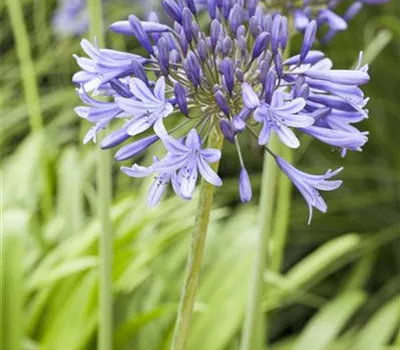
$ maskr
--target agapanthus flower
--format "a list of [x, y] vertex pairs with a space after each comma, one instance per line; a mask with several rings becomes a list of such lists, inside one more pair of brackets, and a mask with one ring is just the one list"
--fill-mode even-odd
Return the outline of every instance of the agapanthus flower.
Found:
[[[246, 134], [256, 137], [260, 146], [271, 152], [280, 167], [300, 190], [309, 205], [325, 211], [322, 201], [310, 195], [311, 188], [325, 190], [339, 187], [339, 181], [329, 187], [327, 179], [337, 172], [317, 177], [300, 172], [273, 153], [268, 147], [270, 133], [274, 131], [285, 146], [296, 148], [301, 146], [297, 134], [304, 133], [326, 144], [344, 150], [359, 151], [367, 140], [366, 133], [358, 130], [352, 125], [369, 116], [365, 106], [367, 102], [359, 86], [369, 82], [368, 67], [359, 65], [353, 70], [337, 70], [323, 52], [311, 50], [316, 34], [316, 21], [310, 21], [307, 26], [302, 47], [298, 54], [284, 60], [283, 55], [288, 39], [288, 21], [283, 15], [267, 13], [263, 4], [256, 0], [247, 2], [217, 1], [209, 0], [200, 4], [190, 0], [162, 0], [164, 13], [173, 21], [171, 25], [159, 23], [158, 16], [152, 13], [145, 22], [133, 15], [110, 26], [114, 32], [135, 37], [147, 53], [143, 55], [102, 49], [83, 40], [82, 46], [90, 58], [76, 57], [82, 70], [74, 75], [74, 82], [80, 86], [80, 96], [89, 107], [85, 109], [80, 108], [76, 111], [95, 125], [94, 133], [112, 123], [120, 126], [101, 141], [101, 148], [109, 148], [122, 145], [116, 154], [116, 160], [125, 160], [134, 157], [160, 141], [166, 152], [164, 157], [155, 158], [152, 164], [145, 166], [136, 163], [121, 169], [128, 175], [134, 177], [156, 176], [149, 193], [149, 205], [157, 205], [169, 183], [177, 195], [184, 199], [191, 199], [199, 177], [216, 186], [222, 186], [222, 180], [210, 165], [219, 161], [222, 156], [220, 150], [205, 147], [211, 131], [219, 133], [228, 141], [235, 144], [240, 165], [239, 176], [239, 197], [244, 202], [249, 202], [252, 196], [250, 178], [245, 165], [246, 155], [242, 153], [239, 141]], [[106, 96], [109, 101], [95, 104], [95, 96]], [[81, 91], [90, 91], [91, 98]]]
[[320, 195], [319, 190], [326, 191], [331, 191], [336, 189], [342, 185], [342, 180], [328, 180], [341, 172], [343, 168], [340, 168], [334, 171], [329, 170], [323, 175], [311, 175], [297, 169], [282, 158], [276, 155], [276, 161], [280, 169], [286, 174], [303, 196], [309, 208], [309, 218], [308, 222], [310, 223], [312, 218], [312, 209], [313, 207], [322, 212], [327, 212], [327, 206], [324, 200]]
[[[88, 7], [88, 0], [58, 0], [57, 7], [53, 14], [52, 22], [53, 28], [55, 33], [63, 37], [70, 36], [76, 36], [81, 35], [87, 31], [89, 27], [89, 20], [90, 22]], [[146, 14], [160, 6], [159, 2], [155, 0], [137, 0], [134, 5], [131, 3], [132, 7], [135, 7], [141, 11], [141, 13]], [[118, 5], [126, 6], [130, 4], [128, 1], [120, 0]], [[107, 0], [103, 0], [104, 4]]]
[[52, 21], [54, 30], [58, 35], [65, 36], [81, 35], [88, 29], [89, 23], [89, 15], [87, 7], [87, 0], [58, 0], [58, 7], [54, 12]]
[[[332, 39], [336, 33], [347, 29], [349, 21], [353, 19], [360, 11], [365, 4], [370, 5], [378, 5], [387, 2], [388, 0], [321, 0], [302, 0], [304, 1], [294, 2], [292, 1], [285, 3], [277, 1], [272, 1], [272, 8], [282, 13], [293, 16], [294, 24], [297, 30], [304, 32], [311, 20], [316, 20], [318, 27], [327, 27], [328, 29], [327, 33], [321, 38], [321, 42], [325, 43]], [[342, 15], [337, 8], [343, 3], [348, 5], [347, 9]]]

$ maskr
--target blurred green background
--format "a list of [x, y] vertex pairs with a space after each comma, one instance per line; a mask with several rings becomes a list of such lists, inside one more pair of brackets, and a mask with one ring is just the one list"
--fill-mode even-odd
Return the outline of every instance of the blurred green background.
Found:
[[[54, 0], [20, 0], [25, 21], [17, 30], [27, 30], [33, 66], [22, 47], [19, 60], [6, 2], [0, 2], [1, 44], [1, 191], [1, 350], [32, 349], [58, 350], [95, 349], [98, 320], [98, 240], [100, 226], [96, 216], [95, 162], [98, 155], [94, 145], [82, 146], [82, 135], [90, 127], [74, 114], [73, 108], [80, 103], [71, 83], [71, 76], [78, 68], [71, 54], [82, 54], [79, 45], [80, 37], [59, 37], [53, 32], [51, 20], [56, 4]], [[353, 65], [360, 50], [364, 50], [366, 62], [370, 62], [371, 81], [364, 89], [369, 98], [370, 118], [362, 123], [361, 129], [370, 131], [370, 140], [362, 153], [352, 153], [342, 160], [338, 152], [315, 142], [295, 156], [296, 165], [315, 174], [343, 165], [343, 188], [325, 195], [330, 211], [326, 214], [315, 213], [311, 227], [307, 225], [307, 207], [297, 192], [293, 191], [289, 212], [274, 219], [274, 235], [287, 232], [282, 267], [265, 272], [264, 312], [268, 314], [270, 349], [323, 350], [392, 350], [400, 348], [400, 287], [399, 158], [400, 44], [399, 5], [395, 0], [381, 6], [368, 6], [351, 22], [349, 30], [338, 34], [324, 50], [338, 68], [347, 68]], [[112, 216], [114, 237], [113, 291], [114, 299], [114, 349], [168, 349], [172, 334], [196, 205], [196, 201], [184, 202], [175, 197], [168, 197], [155, 209], [148, 208], [146, 203], [147, 181], [133, 181], [118, 170], [119, 164], [114, 163]], [[257, 198], [259, 192], [262, 154], [249, 138], [243, 147], [251, 175], [255, 197], [250, 204], [239, 204], [237, 192], [238, 164], [234, 149], [226, 144], [220, 172], [225, 184], [217, 193], [207, 242], [205, 259], [190, 337], [189, 349], [198, 350], [237, 349], [244, 315], [252, 260], [256, 246], [257, 220]], [[121, 1], [105, 1], [104, 16], [107, 24], [143, 10], [143, 2]], [[134, 50], [136, 43], [130, 38], [107, 32], [107, 48]], [[294, 39], [293, 51], [301, 45], [298, 34]], [[22, 81], [31, 78], [26, 96]], [[37, 104], [34, 98], [36, 84], [40, 98]], [[43, 125], [37, 124], [33, 116], [41, 118]]]

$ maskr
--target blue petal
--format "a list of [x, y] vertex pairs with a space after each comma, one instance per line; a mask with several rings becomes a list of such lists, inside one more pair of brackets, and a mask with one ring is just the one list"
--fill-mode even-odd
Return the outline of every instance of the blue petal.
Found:
[[135, 164], [131, 167], [130, 167], [123, 166], [119, 169], [129, 176], [137, 178], [146, 177], [152, 174], [155, 171], [150, 167], [144, 167], [137, 164]]
[[278, 113], [274, 111], [274, 118], [276, 119], [281, 123], [287, 126], [294, 127], [306, 127], [310, 126], [314, 124], [315, 120], [314, 118], [308, 115], [302, 114], [284, 114]]
[[241, 87], [242, 89], [242, 94], [243, 102], [246, 107], [250, 109], [254, 109], [260, 105], [260, 103], [259, 99], [257, 95], [249, 84], [244, 82]]
[[297, 148], [300, 146], [300, 142], [296, 136], [291, 129], [290, 129], [284, 125], [279, 126], [281, 127], [274, 127], [273, 129], [284, 144], [291, 148]]
[[209, 165], [206, 161], [201, 155], [199, 158], [198, 156], [198, 167], [201, 174], [204, 179], [208, 182], [216, 186], [222, 186], [222, 181], [220, 178]]
[[158, 100], [163, 102], [165, 99], [165, 79], [164, 77], [160, 77], [157, 81], [155, 86], [154, 89], [154, 94], [155, 96]]
[[203, 158], [209, 163], [213, 163], [221, 159], [221, 151], [216, 149], [208, 148], [204, 148], [206, 149], [202, 149], [200, 153]]
[[130, 89], [134, 96], [144, 102], [155, 102], [159, 102], [147, 86], [143, 81], [137, 78], [132, 78], [132, 79], [129, 84], [130, 85]]
[[179, 171], [180, 184], [181, 184], [180, 188], [181, 194], [184, 198], [189, 199], [191, 199], [195, 188], [198, 175], [197, 167], [195, 163], [195, 161], [193, 161], [185, 167], [183, 168]]
[[257, 122], [261, 123], [267, 120], [268, 120], [269, 114], [270, 113], [269, 108], [266, 104], [263, 104], [255, 110], [254, 114], [254, 118]]
[[307, 70], [307, 71], [303, 74], [311, 78], [329, 81], [346, 85], [360, 85], [365, 84], [369, 82], [369, 77], [368, 73], [358, 70], [328, 70], [314, 69], [315, 68]]
[[306, 103], [306, 101], [302, 98], [297, 98], [293, 100], [275, 108], [274, 109], [277, 113], [282, 114], [294, 114], [300, 112], [305, 107]]
[[268, 144], [270, 136], [270, 128], [268, 124], [269, 123], [264, 123], [262, 128], [260, 132], [258, 141], [259, 145], [264, 145]]
[[166, 150], [173, 155], [175, 154], [177, 155], [187, 154], [191, 151], [179, 140], [177, 140], [170, 136], [166, 135], [159, 135]]
[[128, 126], [127, 132], [129, 135], [134, 136], [139, 134], [145, 131], [151, 127], [152, 125], [147, 117], [143, 116], [132, 121], [132, 122], [129, 127]]
[[188, 134], [188, 135], [186, 138], [185, 144], [188, 149], [193, 150], [199, 150], [201, 146], [201, 141], [200, 137], [195, 129], [192, 129]]
[[157, 171], [161, 173], [169, 173], [183, 167], [187, 162], [188, 158], [186, 154], [177, 156], [172, 155], [168, 155], [160, 161], [153, 165], [154, 172], [155, 171]]

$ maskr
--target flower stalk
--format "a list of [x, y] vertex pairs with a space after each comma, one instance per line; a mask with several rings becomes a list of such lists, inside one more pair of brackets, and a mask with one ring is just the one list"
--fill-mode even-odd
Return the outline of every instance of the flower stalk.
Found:
[[[276, 185], [277, 173], [278, 169], [273, 159], [266, 151], [264, 155], [264, 161], [261, 182], [261, 190], [259, 208], [259, 232], [250, 283], [249, 296], [246, 312], [240, 349], [242, 350], [265, 349], [265, 342], [263, 334], [266, 332], [266, 324], [263, 319], [262, 307], [263, 275], [265, 270], [272, 227], [272, 222]], [[278, 147], [280, 146], [278, 137], [274, 135], [270, 138], [269, 148], [276, 152]]]
[[[112, 271], [113, 251], [112, 228], [110, 212], [112, 192], [111, 165], [110, 155], [108, 151], [103, 151], [99, 149], [98, 152], [97, 178], [98, 190], [98, 203], [99, 203], [97, 215], [101, 225], [101, 230], [99, 240], [99, 253], [100, 257], [99, 268], [99, 317], [98, 340], [98, 350], [112, 350], [112, 344], [113, 321], [112, 312]], [[90, 28], [90, 37], [96, 37], [99, 46], [104, 46], [104, 41], [101, 0], [89, 0]]]
[[[213, 200], [214, 190], [214, 186], [207, 182], [203, 179], [201, 185], [199, 197], [198, 207], [195, 220], [194, 229], [187, 261], [184, 284], [182, 290], [171, 350], [183, 350], [187, 348], [187, 343], [189, 335], [189, 331], [197, 288], [199, 279], [206, 240], [206, 237]], [[207, 146], [221, 151], [223, 143], [223, 137], [218, 128], [214, 126], [209, 135]], [[214, 171], [218, 172], [219, 161], [211, 166]]]
[[[29, 38], [23, 15], [22, 5], [19, 0], [7, 0], [6, 3], [10, 19], [20, 66], [22, 81], [29, 119], [30, 127], [33, 133], [44, 135], [43, 118], [41, 110], [39, 93], [38, 88], [34, 64], [31, 55], [31, 51]], [[42, 137], [41, 144], [43, 153], [40, 159], [40, 164], [44, 178], [43, 183], [44, 186], [41, 198], [41, 208], [44, 219], [51, 217], [52, 207], [52, 193], [51, 189], [49, 175], [45, 144], [45, 141]]]
[[[274, 243], [270, 252], [270, 269], [275, 272], [279, 273], [282, 267], [283, 258], [285, 249], [289, 224], [289, 219], [291, 203], [291, 194], [292, 186], [288, 177], [283, 173], [279, 171], [278, 178], [278, 188], [276, 209], [274, 226], [273, 239]], [[282, 156], [289, 162], [293, 162], [293, 153], [291, 149], [286, 148], [282, 148]]]

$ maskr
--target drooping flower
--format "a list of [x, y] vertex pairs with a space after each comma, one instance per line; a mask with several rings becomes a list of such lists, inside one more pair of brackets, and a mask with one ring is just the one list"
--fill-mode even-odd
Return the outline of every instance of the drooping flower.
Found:
[[[199, 175], [214, 186], [222, 186], [222, 181], [208, 164], [220, 161], [221, 151], [203, 147], [212, 131], [216, 131], [236, 146], [240, 165], [239, 186], [240, 199], [245, 202], [251, 200], [252, 190], [239, 142], [247, 131], [256, 137], [260, 146], [267, 147], [270, 133], [274, 131], [286, 146], [296, 148], [301, 145], [296, 133], [305, 133], [332, 146], [348, 150], [359, 150], [367, 140], [366, 134], [353, 126], [369, 114], [365, 107], [367, 100], [359, 86], [369, 81], [367, 66], [359, 66], [352, 70], [337, 70], [323, 52], [312, 50], [318, 20], [306, 22], [304, 42], [299, 53], [283, 61], [283, 55], [289, 35], [288, 20], [281, 14], [267, 12], [261, 1], [242, 2], [220, 1], [162, 0], [163, 11], [172, 21], [172, 25], [162, 24], [153, 13], [146, 22], [133, 15], [110, 26], [114, 32], [136, 38], [147, 54], [139, 55], [100, 48], [84, 40], [81, 46], [90, 58], [75, 57], [82, 70], [74, 76], [74, 82], [91, 94], [90, 100], [81, 95], [88, 108], [99, 108], [100, 120], [86, 118], [95, 124], [95, 131], [103, 128], [116, 119], [124, 119], [125, 123], [102, 140], [101, 148], [109, 148], [122, 145], [116, 154], [116, 160], [125, 160], [134, 157], [160, 140], [167, 152], [165, 156], [147, 168], [137, 164], [121, 169], [132, 177], [157, 176], [149, 194], [150, 205], [158, 203], [167, 184], [171, 183], [175, 193], [185, 199], [191, 198]], [[97, 105], [94, 96], [105, 96], [109, 101]], [[333, 21], [331, 14], [325, 11], [326, 19]], [[77, 109], [81, 115], [89, 109]]]
[[312, 218], [312, 209], [313, 207], [322, 212], [327, 212], [327, 206], [324, 200], [320, 195], [319, 190], [326, 191], [331, 191], [336, 189], [342, 185], [342, 180], [328, 180], [341, 172], [343, 168], [340, 168], [334, 171], [329, 170], [323, 175], [311, 175], [301, 171], [292, 166], [292, 165], [277, 155], [275, 159], [279, 167], [289, 178], [300, 192], [307, 203], [309, 210], [309, 218], [308, 223], [310, 223]]

